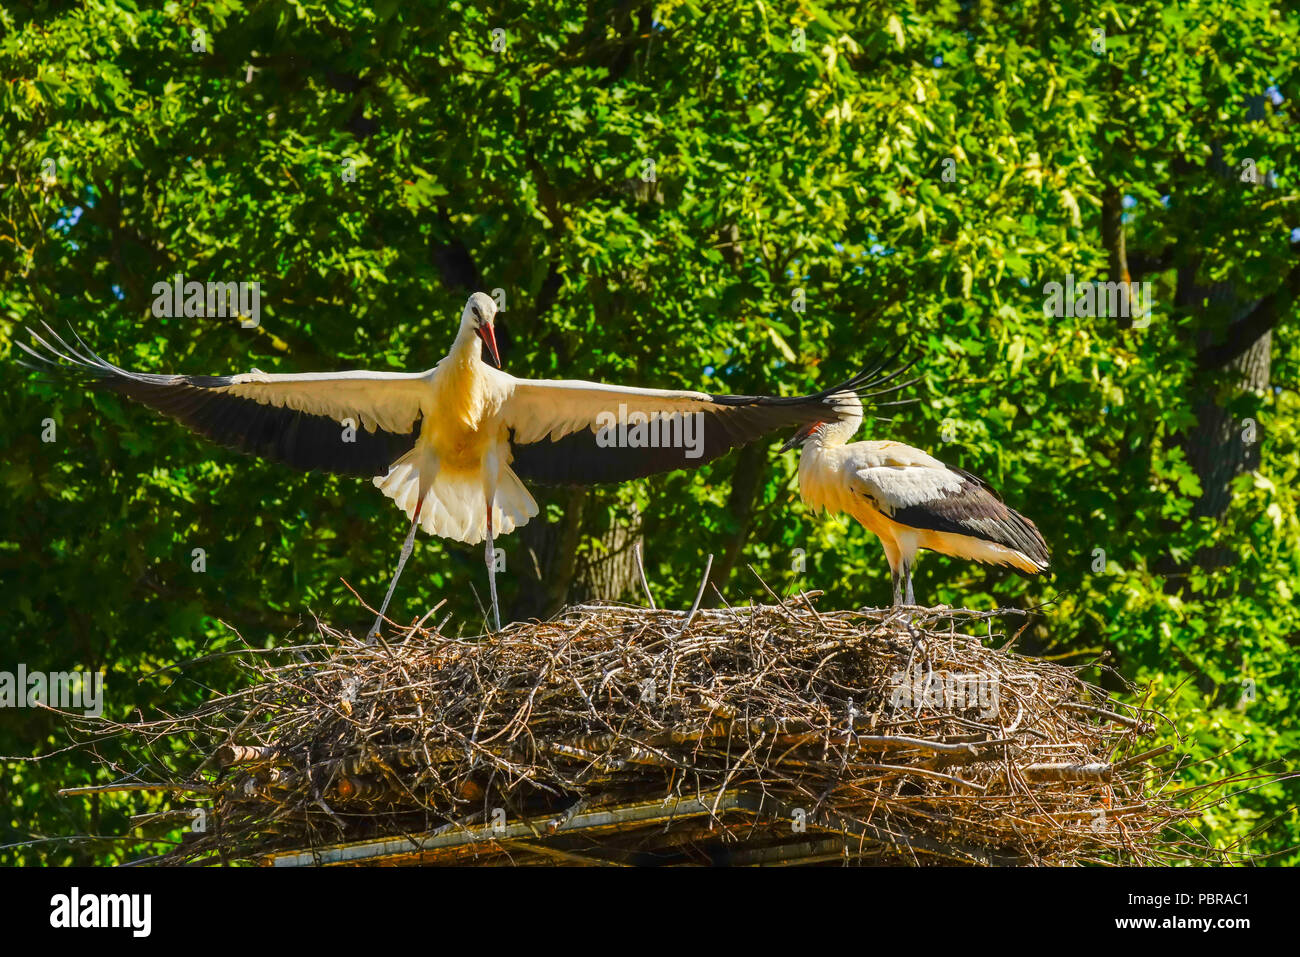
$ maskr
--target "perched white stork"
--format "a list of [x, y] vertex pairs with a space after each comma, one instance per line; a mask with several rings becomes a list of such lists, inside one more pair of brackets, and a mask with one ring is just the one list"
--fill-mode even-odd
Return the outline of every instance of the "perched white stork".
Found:
[[926, 548], [955, 557], [1011, 567], [1029, 576], [1047, 570], [1049, 563], [1048, 547], [1032, 521], [1006, 506], [983, 480], [961, 469], [948, 466], [920, 450], [893, 441], [864, 441], [847, 444], [862, 421], [862, 405], [856, 395], [850, 393], [829, 397], [840, 412], [839, 419], [805, 425], [782, 448], [782, 452], [802, 446], [799, 468], [800, 495], [811, 508], [847, 512], [880, 539], [891, 570], [894, 605], [915, 604], [911, 575], [917, 551]]
[[827, 397], [846, 388], [859, 393], [893, 379], [877, 363], [834, 389], [799, 397], [739, 396], [625, 387], [575, 380], [555, 381], [519, 379], [483, 363], [481, 341], [499, 367], [494, 331], [495, 301], [481, 292], [467, 301], [450, 354], [429, 371], [412, 373], [360, 371], [290, 374], [247, 373], [231, 376], [145, 374], [125, 370], [96, 355], [79, 337], [74, 347], [45, 326], [45, 337], [31, 332], [38, 349], [17, 343], [31, 356], [90, 385], [123, 394], [173, 418], [221, 445], [295, 467], [369, 477], [412, 520], [394, 575], [371, 635], [377, 634], [419, 527], [433, 535], [473, 544], [485, 540], [495, 626], [500, 627], [495, 585], [494, 536], [512, 531], [538, 513], [538, 506], [520, 478], [557, 485], [616, 482], [699, 465], [777, 430], [839, 418]]

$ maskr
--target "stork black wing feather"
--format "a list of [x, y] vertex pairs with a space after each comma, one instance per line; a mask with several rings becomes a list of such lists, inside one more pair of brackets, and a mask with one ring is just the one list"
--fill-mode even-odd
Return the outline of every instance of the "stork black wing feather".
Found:
[[961, 485], [956, 491], [931, 499], [925, 503], [892, 510], [888, 516], [900, 524], [915, 528], [968, 536], [1018, 550], [1033, 561], [1046, 568], [1050, 558], [1047, 546], [1038, 529], [1032, 521], [1004, 504], [999, 495], [984, 481], [973, 474], [957, 468], [948, 468], [962, 477]]

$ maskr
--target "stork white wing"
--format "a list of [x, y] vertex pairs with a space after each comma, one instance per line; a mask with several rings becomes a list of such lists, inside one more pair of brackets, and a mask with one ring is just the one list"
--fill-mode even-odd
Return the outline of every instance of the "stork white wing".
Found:
[[795, 397], [726, 395], [617, 386], [578, 380], [510, 380], [510, 392], [501, 409], [502, 421], [512, 432], [512, 467], [520, 477], [557, 484], [585, 484], [622, 481], [681, 468], [694, 468], [772, 432], [841, 417], [831, 397], [832, 393], [861, 387], [880, 370], [874, 368], [825, 392]]
[[235, 376], [171, 375], [130, 372], [102, 359], [79, 339], [73, 347], [47, 327], [45, 337], [31, 333], [38, 348], [16, 343], [30, 355], [58, 373], [82, 379], [91, 386], [117, 392], [167, 415], [219, 444], [299, 468], [365, 476], [384, 475], [392, 461], [413, 445], [421, 416], [431, 411], [426, 407], [432, 396], [428, 373], [395, 373], [362, 371], [272, 375], [257, 371]]
[[260, 404], [325, 416], [336, 421], [352, 418], [368, 431], [383, 431], [402, 434], [410, 431], [421, 414], [432, 411], [425, 406], [432, 396], [429, 373], [402, 373], [356, 370], [328, 373], [269, 374], [258, 371], [228, 377], [229, 384], [209, 386], [212, 391], [250, 399]]
[[958, 491], [962, 482], [962, 478], [938, 460], [919, 450], [894, 442], [861, 442], [854, 445], [855, 458], [852, 464], [850, 480], [856, 492], [867, 497], [878, 510], [890, 516], [897, 510], [923, 505]]
[[513, 441], [520, 444], [531, 444], [546, 438], [556, 440], [582, 429], [596, 430], [598, 420], [604, 412], [617, 415], [620, 405], [656, 418], [666, 414], [701, 411], [709, 409], [714, 397], [702, 392], [662, 390], [620, 386], [579, 380], [515, 380], [512, 392], [502, 411], [506, 424], [514, 431]]

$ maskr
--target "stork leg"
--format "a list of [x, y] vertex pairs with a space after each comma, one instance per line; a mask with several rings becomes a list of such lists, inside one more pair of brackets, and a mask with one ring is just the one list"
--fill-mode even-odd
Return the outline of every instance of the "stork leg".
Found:
[[485, 561], [487, 566], [489, 577], [490, 594], [495, 632], [499, 632], [501, 628], [498, 599], [495, 578], [495, 551], [493, 529], [493, 516], [492, 501], [490, 497], [486, 502], [487, 512], [487, 537], [485, 547]]
[[906, 583], [905, 592], [904, 603], [909, 606], [914, 606], [916, 603], [913, 591], [912, 570], [912, 563], [908, 562], [904, 567], [904, 574]]
[[406, 563], [413, 548], [413, 544], [425, 495], [421, 494], [417, 501], [413, 519], [401, 551], [395, 572], [374, 624], [367, 637], [367, 643], [373, 643], [380, 631], [385, 614], [395, 590], [396, 585]]
[[881, 536], [881, 542], [891, 574], [893, 604], [895, 608], [901, 606], [903, 601], [903, 573], [905, 569], [905, 564], [902, 553], [896, 540], [891, 536]]

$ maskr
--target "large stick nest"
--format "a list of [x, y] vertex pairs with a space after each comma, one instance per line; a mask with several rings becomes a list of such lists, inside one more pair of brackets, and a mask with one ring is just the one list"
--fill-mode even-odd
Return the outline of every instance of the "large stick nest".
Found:
[[1065, 864], [1085, 861], [1160, 863], [1208, 854], [1176, 826], [1193, 811], [1172, 796], [1171, 773], [1153, 765], [1152, 713], [1120, 703], [1070, 668], [998, 649], [1012, 642], [994, 628], [1009, 613], [919, 609], [820, 612], [804, 596], [792, 602], [686, 614], [607, 605], [572, 607], [550, 622], [511, 625], [497, 635], [466, 641], [418, 626], [391, 642], [368, 645], [321, 624], [322, 643], [249, 656], [250, 686], [179, 718], [113, 727], [154, 757], [135, 772], [212, 800], [212, 821], [162, 857], [163, 862], [336, 861], [351, 857], [392, 862], [752, 862], [809, 860]]

